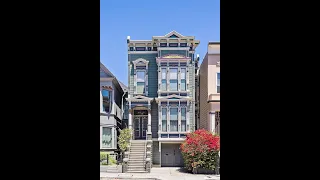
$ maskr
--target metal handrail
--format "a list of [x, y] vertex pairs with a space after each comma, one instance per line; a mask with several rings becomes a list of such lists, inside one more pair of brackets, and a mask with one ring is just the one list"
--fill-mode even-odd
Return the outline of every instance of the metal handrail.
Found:
[[147, 142], [147, 135], [148, 131], [146, 129], [146, 138], [144, 152], [145, 150], [144, 154], [145, 152], [145, 160], [144, 158], [145, 162], [145, 169], [147, 169], [146, 164], [147, 152], [146, 154]]

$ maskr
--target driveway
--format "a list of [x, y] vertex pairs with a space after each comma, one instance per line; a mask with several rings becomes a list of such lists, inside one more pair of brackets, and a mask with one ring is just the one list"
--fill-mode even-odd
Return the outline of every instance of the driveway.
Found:
[[220, 180], [220, 176], [218, 175], [201, 175], [188, 173], [184, 171], [179, 168], [172, 167], [168, 168], [164, 167], [153, 167], [150, 173], [107, 173], [101, 172], [100, 175], [100, 179], [103, 180], [110, 180], [122, 179], [148, 180], [202, 180], [207, 179]]

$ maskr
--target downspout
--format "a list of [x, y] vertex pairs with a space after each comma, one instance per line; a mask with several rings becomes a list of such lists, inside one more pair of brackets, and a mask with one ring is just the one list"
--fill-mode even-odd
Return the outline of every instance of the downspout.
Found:
[[122, 120], [124, 115], [123, 101], [125, 94], [126, 96], [127, 91], [124, 91], [124, 92], [122, 96], [121, 110], [122, 112]]

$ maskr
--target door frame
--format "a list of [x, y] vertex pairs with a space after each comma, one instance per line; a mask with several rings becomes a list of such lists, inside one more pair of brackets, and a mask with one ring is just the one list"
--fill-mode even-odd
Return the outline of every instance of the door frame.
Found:
[[[148, 123], [148, 115], [136, 115], [133, 117], [134, 121], [133, 124], [134, 122], [134, 131], [136, 131], [135, 129], [135, 125], [137, 122], [138, 120], [139, 126], [139, 138], [137, 138], [135, 135], [134, 139], [141, 139], [145, 138], [147, 137], [143, 135], [143, 125], [144, 125], [143, 121], [143, 117], [145, 118], [146, 122], [146, 130], [144, 131], [147, 131]], [[146, 136], [146, 133], [145, 134]]]

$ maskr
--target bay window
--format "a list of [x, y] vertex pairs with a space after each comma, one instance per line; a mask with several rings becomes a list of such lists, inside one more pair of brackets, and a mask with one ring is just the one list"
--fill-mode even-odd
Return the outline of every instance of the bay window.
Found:
[[167, 108], [162, 108], [162, 131], [165, 132], [167, 131]]
[[170, 131], [173, 132], [177, 132], [178, 130], [178, 108], [170, 108]]
[[178, 69], [176, 68], [170, 68], [170, 91], [178, 91]]
[[186, 91], [186, 69], [185, 68], [181, 68], [181, 79], [180, 90], [182, 91]]

